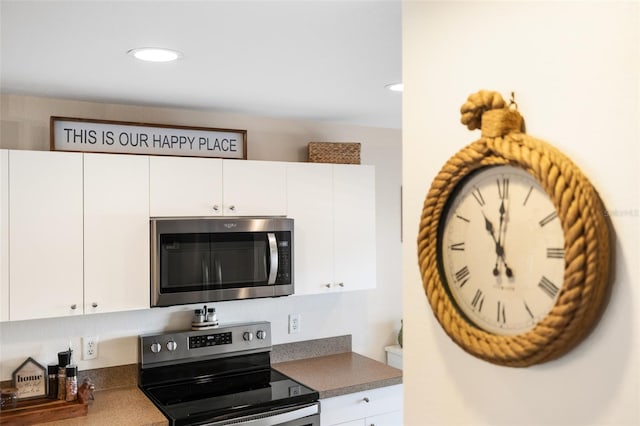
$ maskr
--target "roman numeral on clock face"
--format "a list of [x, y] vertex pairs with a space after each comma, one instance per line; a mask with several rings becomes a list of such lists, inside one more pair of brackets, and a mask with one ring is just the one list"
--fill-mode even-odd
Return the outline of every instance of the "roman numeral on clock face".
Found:
[[564, 255], [565, 253], [564, 248], [547, 248], [547, 258], [554, 259], [564, 259]]
[[506, 323], [506, 311], [504, 303], [498, 300], [497, 305], [497, 322], [502, 324]]
[[457, 218], [465, 222], [470, 223], [470, 220], [465, 217], [458, 215], [456, 215]]
[[495, 182], [497, 182], [498, 192], [500, 199], [504, 200], [508, 198], [509, 192], [509, 179], [507, 178], [500, 178]]
[[556, 218], [557, 218], [557, 212], [554, 211], [538, 222], [541, 227], [543, 227]]
[[544, 275], [538, 284], [538, 287], [544, 292], [551, 298], [555, 298], [559, 290], [560, 289], [547, 278]]
[[484, 296], [484, 295], [481, 290], [478, 289], [475, 294], [474, 297], [471, 302], [471, 306], [479, 311], [481, 311], [483, 306]]
[[525, 309], [531, 318], [532, 320], [534, 317], [534, 316], [531, 310], [525, 301], [524, 304]]
[[526, 205], [533, 190], [533, 186], [531, 186], [528, 191], [526, 196], [523, 202], [523, 206], [527, 206]]
[[459, 243], [456, 243], [451, 245], [450, 248], [451, 250], [456, 251], [464, 251], [465, 249], [465, 243], [463, 242]]
[[469, 279], [470, 273], [467, 265], [459, 270], [455, 273], [455, 277], [459, 284], [460, 289], [461, 288], [466, 284]]
[[479, 188], [476, 187], [471, 193], [480, 206], [484, 206], [485, 205], [485, 201], [481, 193]]

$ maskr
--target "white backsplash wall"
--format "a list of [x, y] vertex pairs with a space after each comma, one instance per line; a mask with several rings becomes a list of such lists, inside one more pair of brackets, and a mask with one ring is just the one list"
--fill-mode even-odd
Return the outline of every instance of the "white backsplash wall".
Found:
[[[264, 320], [272, 322], [272, 340], [275, 344], [348, 334], [353, 335], [353, 350], [384, 362], [384, 346], [394, 344], [402, 315], [400, 216], [401, 157], [401, 131], [397, 129], [371, 128], [308, 121], [274, 119], [190, 110], [107, 104], [3, 94], [0, 98], [0, 148], [42, 150], [49, 150], [49, 117], [53, 115], [97, 119], [241, 129], [248, 130], [248, 158], [254, 160], [287, 161], [306, 161], [307, 142], [313, 141], [362, 142], [362, 163], [376, 165], [377, 266], [377, 289], [345, 293], [222, 302], [207, 305], [215, 306], [220, 323]], [[56, 362], [57, 352], [66, 349], [70, 342], [75, 352], [74, 357], [81, 370], [137, 363], [137, 335], [148, 333], [189, 328], [193, 309], [202, 305], [181, 306], [128, 312], [0, 323], [0, 380], [9, 380], [13, 371], [29, 356], [44, 365]], [[81, 336], [99, 336], [99, 354], [97, 359], [88, 361], [80, 360]], [[288, 313], [300, 313], [302, 330], [297, 334], [287, 334]]]

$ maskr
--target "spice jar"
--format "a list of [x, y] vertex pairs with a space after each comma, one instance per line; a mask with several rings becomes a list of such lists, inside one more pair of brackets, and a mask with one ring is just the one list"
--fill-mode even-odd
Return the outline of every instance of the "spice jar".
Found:
[[60, 366], [59, 365], [57, 379], [58, 377], [57, 394], [57, 399], [61, 400], [65, 400], [66, 394], [66, 367], [64, 366]]
[[65, 396], [66, 394], [65, 401], [76, 401], [77, 397], [78, 390], [77, 375], [78, 370], [76, 365], [70, 365], [66, 367], [66, 383]]
[[57, 399], [61, 400], [65, 400], [66, 396], [66, 366], [71, 363], [72, 350], [70, 348], [66, 351], [58, 352], [59, 367], [58, 370], [58, 390]]
[[57, 375], [58, 369], [58, 365], [48, 365], [47, 370], [48, 368], [48, 399], [57, 399], [58, 395], [58, 380]]

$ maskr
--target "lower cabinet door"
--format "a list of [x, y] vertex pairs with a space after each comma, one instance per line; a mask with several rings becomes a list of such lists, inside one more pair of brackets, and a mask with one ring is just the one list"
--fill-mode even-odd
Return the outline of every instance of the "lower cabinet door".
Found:
[[365, 419], [358, 419], [356, 420], [350, 421], [343, 423], [338, 424], [333, 426], [365, 426]]
[[403, 426], [403, 418], [402, 411], [396, 411], [365, 418], [364, 426]]
[[328, 398], [321, 400], [321, 426], [347, 425], [352, 426], [358, 425], [362, 426], [374, 424], [378, 426], [394, 425], [402, 426], [402, 406], [403, 384], [389, 386]]

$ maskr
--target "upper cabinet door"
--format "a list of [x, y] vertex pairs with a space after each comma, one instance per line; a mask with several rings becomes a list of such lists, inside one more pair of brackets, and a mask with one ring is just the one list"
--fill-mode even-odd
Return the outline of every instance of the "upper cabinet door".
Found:
[[82, 154], [44, 151], [29, 151], [11, 150], [9, 154], [9, 244], [10, 320], [32, 319], [82, 314], [83, 308], [83, 247]]
[[84, 253], [85, 265], [85, 313], [111, 312], [149, 308], [150, 293], [149, 200], [149, 158], [145, 156], [110, 154], [84, 154], [84, 221], [85, 243]]
[[294, 255], [294, 282], [295, 294], [307, 294], [324, 293], [332, 287], [333, 281], [333, 192], [331, 183], [333, 178], [333, 169], [331, 164], [289, 163], [287, 167], [287, 204], [288, 216], [294, 219], [295, 232]]
[[150, 216], [155, 217], [167, 216], [171, 217], [190, 216], [222, 216], [222, 160], [209, 158], [177, 157], [167, 157], [153, 156], [149, 158], [150, 176]]
[[286, 207], [286, 162], [275, 162], [240, 160], [223, 160], [223, 215], [228, 216], [283, 216], [287, 214]]
[[9, 255], [8, 251], [9, 237], [8, 210], [8, 150], [0, 150], [0, 321], [9, 321]]
[[376, 288], [376, 226], [375, 203], [375, 168], [371, 166], [334, 165], [333, 191], [334, 195], [334, 249], [335, 269], [334, 276], [338, 287], [348, 290]]

